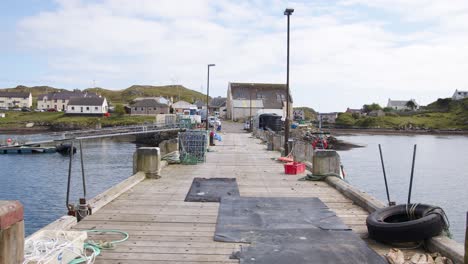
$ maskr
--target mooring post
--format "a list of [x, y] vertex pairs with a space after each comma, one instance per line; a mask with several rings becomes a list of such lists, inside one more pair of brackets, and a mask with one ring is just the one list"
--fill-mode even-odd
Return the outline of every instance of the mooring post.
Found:
[[147, 178], [160, 178], [161, 164], [161, 159], [160, 148], [156, 147], [140, 147], [134, 154], [134, 168], [133, 170], [134, 174], [141, 171], [145, 173]]
[[0, 263], [22, 263], [24, 256], [24, 209], [22, 205], [19, 201], [0, 201]]
[[333, 174], [340, 175], [341, 166], [340, 157], [338, 153], [334, 150], [317, 150], [314, 154], [312, 160], [313, 163], [312, 168], [312, 173], [315, 175], [322, 175]]

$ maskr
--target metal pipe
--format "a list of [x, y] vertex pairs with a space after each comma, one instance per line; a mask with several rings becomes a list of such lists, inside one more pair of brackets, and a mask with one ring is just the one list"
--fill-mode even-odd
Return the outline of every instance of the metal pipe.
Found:
[[289, 139], [289, 64], [290, 42], [290, 16], [294, 10], [295, 9], [286, 9], [284, 13], [287, 17], [287, 71], [286, 92], [286, 105], [285, 126], [285, 131], [284, 154], [286, 157], [289, 153], [289, 147], [288, 143]]
[[412, 191], [412, 187], [413, 181], [414, 171], [415, 161], [417, 145], [415, 143], [414, 147], [413, 156], [411, 172], [410, 183], [409, 188], [408, 199], [407, 204], [410, 204]]
[[381, 148], [381, 144], [378, 144], [380, 156], [381, 162], [383, 173], [385, 184], [386, 192], [389, 206], [390, 204], [391, 206], [391, 202], [389, 192], [387, 180], [385, 168], [384, 163], [383, 156]]
[[69, 208], [69, 197], [70, 193], [71, 177], [72, 169], [73, 151], [73, 141], [71, 141], [71, 143], [69, 153], [69, 163], [68, 178], [67, 187], [66, 202], [66, 206], [68, 210]]
[[206, 129], [208, 132], [209, 128], [209, 87], [210, 65], [208, 65], [207, 76], [207, 88], [206, 105]]
[[83, 196], [86, 200], [86, 182], [84, 168], [83, 152], [82, 149], [82, 140], [79, 140], [80, 150], [81, 169], [82, 175], [83, 193], [84, 196]]

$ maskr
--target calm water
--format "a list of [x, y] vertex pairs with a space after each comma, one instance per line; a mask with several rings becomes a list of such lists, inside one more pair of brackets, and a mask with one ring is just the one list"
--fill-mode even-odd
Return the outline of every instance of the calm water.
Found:
[[[29, 234], [55, 220], [68, 212], [65, 206], [69, 159], [57, 153], [51, 154], [15, 155], [0, 155], [0, 200], [20, 200], [25, 208], [25, 217], [26, 233]], [[89, 199], [132, 175], [132, 156], [137, 146], [128, 140], [99, 139], [83, 141], [83, 149], [85, 169], [87, 184], [87, 195]], [[79, 156], [75, 154], [73, 164], [71, 202], [76, 203], [78, 198], [82, 196], [81, 168]], [[32, 136], [22, 136], [20, 140], [49, 138], [49, 136], [34, 135]], [[7, 138], [12, 136], [0, 135], [0, 142]]]
[[347, 180], [353, 185], [385, 202], [387, 201], [384, 182], [378, 149], [378, 144], [382, 145], [383, 153], [389, 186], [391, 200], [401, 203], [406, 203], [408, 194], [413, 149], [413, 145], [417, 143], [417, 149], [412, 197], [411, 201], [441, 206], [448, 215], [451, 225], [451, 230], [454, 239], [460, 242], [464, 241], [466, 214], [468, 210], [468, 137], [464, 136], [448, 136], [414, 135], [409, 136], [397, 135], [361, 135], [339, 136], [339, 139], [365, 146], [364, 148], [358, 148], [347, 151], [339, 151], [347, 174]]

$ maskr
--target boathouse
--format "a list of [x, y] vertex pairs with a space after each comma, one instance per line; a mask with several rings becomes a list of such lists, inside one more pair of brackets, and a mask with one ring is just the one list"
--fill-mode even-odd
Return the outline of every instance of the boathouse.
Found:
[[[286, 110], [286, 84], [254, 83], [229, 83], [228, 86], [226, 106], [227, 114], [227, 118], [233, 120], [240, 120], [245, 119], [251, 115], [254, 116], [259, 113], [274, 113], [281, 116], [285, 116]], [[293, 115], [292, 97], [289, 94], [289, 109], [290, 111], [289, 116]]]

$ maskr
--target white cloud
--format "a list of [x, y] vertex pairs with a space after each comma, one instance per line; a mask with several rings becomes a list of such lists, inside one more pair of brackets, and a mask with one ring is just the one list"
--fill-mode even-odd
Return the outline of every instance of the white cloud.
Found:
[[[47, 77], [65, 87], [88, 87], [94, 78], [101, 87], [125, 88], [134, 83], [153, 84], [170, 84], [173, 79], [195, 90], [206, 85], [206, 63], [218, 64], [212, 71], [212, 90], [215, 95], [225, 95], [228, 81], [286, 82], [286, 19], [282, 13], [286, 5], [297, 9], [291, 18], [291, 85], [296, 105], [307, 105], [322, 111], [337, 111], [371, 102], [385, 103], [388, 97], [399, 99], [415, 98], [424, 104], [449, 95], [457, 88], [463, 88], [468, 81], [468, 48], [468, 29], [464, 26], [468, 20], [468, 4], [463, 1], [425, 1], [347, 0], [333, 4], [328, 1], [316, 2], [255, 1], [201, 0], [172, 1], [168, 0], [105, 0], [97, 2], [82, 0], [61, 0], [57, 9], [22, 19], [19, 23], [17, 45], [26, 51], [47, 54]], [[369, 18], [371, 10], [378, 10], [386, 16]]]

